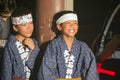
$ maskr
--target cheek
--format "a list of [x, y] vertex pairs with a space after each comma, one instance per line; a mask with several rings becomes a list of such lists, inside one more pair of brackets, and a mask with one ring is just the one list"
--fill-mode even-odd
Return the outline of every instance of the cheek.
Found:
[[31, 30], [34, 30], [34, 26], [31, 26]]
[[20, 28], [19, 31], [20, 32], [24, 32], [22, 33], [26, 32], [27, 29], [28, 31], [27, 27], [22, 27], [24, 28]]
[[75, 25], [75, 28], [78, 29], [80, 27], [77, 25]]
[[79, 29], [78, 25], [76, 29], [78, 30]]

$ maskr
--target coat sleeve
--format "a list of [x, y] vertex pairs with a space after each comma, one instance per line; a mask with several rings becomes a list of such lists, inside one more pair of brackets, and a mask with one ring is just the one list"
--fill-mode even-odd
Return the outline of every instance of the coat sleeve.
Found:
[[26, 63], [27, 66], [32, 70], [33, 69], [36, 58], [40, 50], [40, 49], [37, 42], [34, 40], [35, 44], [35, 48], [31, 53]]
[[3, 56], [2, 68], [1, 79], [2, 80], [11, 80], [12, 76], [12, 61], [13, 57], [11, 49], [7, 46], [6, 48], [5, 46], [5, 50]]
[[45, 54], [42, 61], [42, 64], [39, 70], [38, 76], [38, 80], [55, 80], [57, 76], [57, 69], [56, 71], [57, 67], [56, 69], [57, 64], [56, 61], [56, 52], [55, 47], [52, 46], [54, 45], [49, 44], [45, 52]]
[[96, 61], [94, 55], [90, 49], [88, 49], [88, 54], [89, 55], [85, 56], [85, 62], [86, 70], [84, 75], [85, 75], [84, 79], [85, 78], [84, 80], [99, 80], [99, 78], [96, 65]]

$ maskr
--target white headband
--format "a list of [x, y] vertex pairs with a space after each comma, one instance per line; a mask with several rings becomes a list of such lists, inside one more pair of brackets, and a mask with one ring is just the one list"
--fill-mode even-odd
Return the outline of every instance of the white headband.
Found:
[[33, 21], [32, 16], [31, 14], [28, 14], [23, 16], [17, 17], [12, 17], [12, 22], [14, 25], [25, 24], [29, 22], [32, 22]]
[[77, 14], [71, 13], [67, 13], [69, 14], [65, 14], [59, 18], [58, 19], [56, 22], [56, 24], [60, 24], [69, 20], [74, 20], [78, 21], [78, 19]]

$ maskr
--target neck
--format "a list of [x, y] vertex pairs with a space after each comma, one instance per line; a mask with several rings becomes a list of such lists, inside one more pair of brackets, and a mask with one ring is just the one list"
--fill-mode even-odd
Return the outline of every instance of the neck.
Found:
[[7, 21], [8, 18], [1, 18], [5, 21]]
[[25, 38], [19, 35], [16, 35], [16, 38], [22, 43]]
[[67, 44], [68, 50], [71, 51], [72, 46], [74, 39], [74, 37], [67, 37], [63, 36], [64, 39], [66, 44]]

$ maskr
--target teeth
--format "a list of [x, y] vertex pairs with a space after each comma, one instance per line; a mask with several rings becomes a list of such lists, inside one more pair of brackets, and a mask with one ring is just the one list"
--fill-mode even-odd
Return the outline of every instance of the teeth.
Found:
[[70, 30], [70, 32], [74, 32], [74, 30]]

